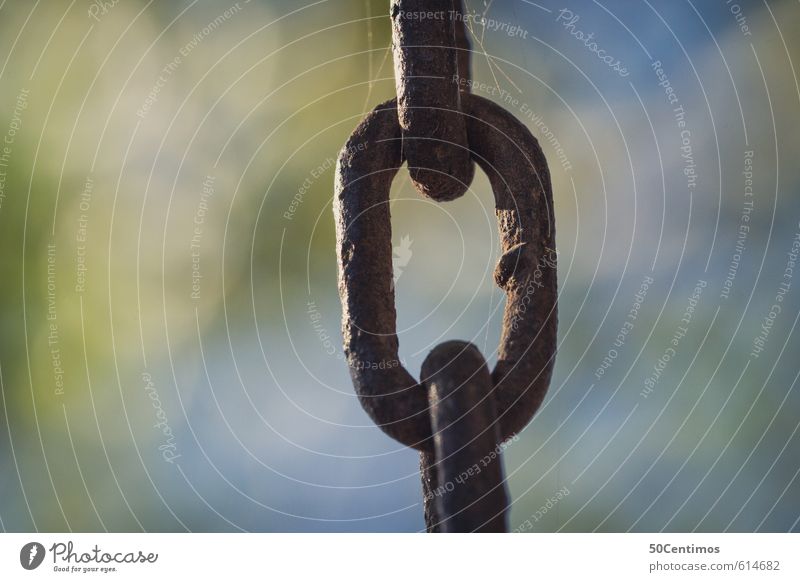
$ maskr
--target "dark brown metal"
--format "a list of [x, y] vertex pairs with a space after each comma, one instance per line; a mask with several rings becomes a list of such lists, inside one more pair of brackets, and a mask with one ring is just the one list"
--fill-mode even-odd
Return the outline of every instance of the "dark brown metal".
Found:
[[[344, 348], [354, 384], [364, 409], [386, 433], [406, 445], [423, 451], [432, 449], [427, 392], [399, 362], [392, 271], [391, 225], [388, 205], [390, 184], [402, 163], [401, 140], [394, 99], [379, 106], [360, 123], [341, 152], [337, 166], [334, 205], [336, 221], [340, 295], [342, 300]], [[549, 384], [555, 357], [557, 306], [555, 234], [550, 177], [541, 149], [527, 128], [501, 107], [479, 96], [463, 94], [471, 155], [488, 176], [494, 192], [502, 252], [493, 276], [507, 296], [497, 363], [491, 375], [503, 440], [524, 428], [540, 405]]]
[[438, 513], [438, 509], [436, 505], [436, 497], [439, 485], [438, 472], [435, 455], [434, 451], [423, 451], [419, 452], [420, 458], [420, 474], [422, 486], [423, 500], [423, 514], [426, 525], [426, 529], [428, 533], [437, 533], [441, 532], [440, 523], [441, 520]]
[[[461, 10], [461, 1], [392, 0], [392, 14], [398, 99], [381, 104], [360, 123], [342, 150], [337, 164], [334, 205], [336, 221], [339, 289], [342, 302], [344, 349], [356, 391], [363, 408], [381, 429], [402, 443], [419, 450], [427, 531], [506, 531], [507, 500], [499, 444], [523, 428], [540, 406], [550, 381], [555, 357], [557, 307], [555, 234], [550, 177], [540, 146], [524, 125], [498, 105], [457, 88], [470, 86], [454, 80], [469, 78], [469, 47], [463, 22], [451, 10]], [[412, 178], [420, 192], [441, 201], [460, 196], [472, 180], [473, 160], [487, 173], [494, 193], [502, 253], [493, 277], [507, 296], [497, 362], [491, 376], [478, 349], [465, 342], [447, 342], [436, 347], [423, 364], [421, 384], [399, 362], [393, 285], [389, 189], [400, 166], [407, 161]], [[443, 10], [450, 28], [446, 30], [433, 14]]]
[[469, 92], [471, 84], [465, 81], [472, 80], [471, 71], [471, 45], [468, 34], [464, 16], [464, 0], [453, 0], [454, 12], [450, 14], [453, 22], [454, 45], [456, 50], [457, 66], [455, 75], [451, 75], [451, 81], [454, 81], [459, 86], [459, 90], [463, 92]]
[[463, 14], [461, 0], [391, 0], [392, 39], [399, 121], [403, 134], [403, 154], [408, 163], [411, 179], [420, 193], [439, 201], [452, 200], [462, 195], [470, 185], [474, 174], [474, 167], [467, 148], [467, 139], [464, 119], [459, 113], [461, 109], [459, 86], [469, 86], [453, 81], [453, 76], [469, 79], [469, 47], [463, 19], [457, 16]]
[[407, 371], [399, 361], [393, 286], [391, 228], [389, 209], [389, 192], [392, 180], [403, 162], [401, 154], [401, 133], [397, 118], [396, 104], [393, 100], [379, 106], [362, 121], [345, 144], [337, 163], [335, 182], [334, 213], [336, 218], [339, 289], [343, 310], [344, 351], [360, 402], [375, 423], [388, 434], [405, 445], [420, 449], [432, 447], [426, 390]]
[[[391, 261], [391, 229], [388, 200], [391, 182], [403, 161], [400, 146], [401, 139], [394, 101], [381, 105], [361, 123], [343, 149], [337, 167], [335, 204], [340, 292], [343, 304], [343, 330], [345, 351], [359, 399], [371, 418], [388, 434], [404, 444], [424, 451], [423, 472], [434, 491], [443, 483], [438, 464], [429, 461], [434, 454], [427, 388], [417, 382], [399, 361]], [[472, 156], [488, 175], [494, 192], [503, 253], [495, 270], [495, 280], [507, 295], [498, 361], [492, 374], [492, 392], [500, 428], [499, 443], [523, 428], [541, 404], [550, 380], [555, 355], [557, 306], [555, 238], [550, 180], [542, 152], [527, 128], [499, 106], [477, 96], [464, 95], [465, 111]], [[429, 531], [437, 531], [441, 513], [429, 500], [426, 510]]]
[[434, 437], [437, 483], [433, 496], [435, 511], [430, 517], [441, 532], [502, 532], [507, 530], [506, 510], [509, 505], [499, 448], [500, 434], [490, 375], [484, 359], [477, 347], [470, 343], [459, 341], [450, 341], [438, 345], [423, 362], [421, 374], [429, 391], [430, 412]]

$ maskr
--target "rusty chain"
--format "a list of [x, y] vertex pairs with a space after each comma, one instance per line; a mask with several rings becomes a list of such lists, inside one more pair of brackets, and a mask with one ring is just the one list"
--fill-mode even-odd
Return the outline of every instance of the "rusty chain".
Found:
[[[550, 174], [541, 148], [528, 129], [505, 109], [468, 91], [470, 49], [460, 0], [392, 0], [391, 7], [397, 98], [377, 106], [355, 129], [339, 155], [335, 183], [334, 211], [336, 223], [339, 289], [343, 310], [343, 342], [352, 380], [363, 409], [384, 432], [407, 446], [420, 450], [425, 519], [428, 531], [507, 531], [508, 502], [500, 453], [503, 442], [517, 433], [529, 422], [543, 400], [551, 378], [556, 348], [557, 304], [555, 233]], [[502, 253], [494, 273], [495, 283], [505, 291], [506, 303], [496, 365], [491, 374], [479, 349], [467, 342], [451, 341], [436, 346], [423, 363], [420, 383], [399, 362], [394, 298], [389, 194], [392, 181], [402, 164], [407, 161], [414, 186], [424, 195], [442, 202], [462, 196], [472, 181], [475, 163], [487, 174], [494, 194]], [[444, 13], [444, 18], [414, 18], [414, 14]]]

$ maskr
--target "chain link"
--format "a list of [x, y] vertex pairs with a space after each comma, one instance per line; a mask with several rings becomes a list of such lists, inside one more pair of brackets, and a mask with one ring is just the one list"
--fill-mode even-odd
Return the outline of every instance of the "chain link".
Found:
[[452, 200], [464, 194], [472, 181], [475, 169], [468, 150], [466, 123], [461, 111], [459, 84], [452, 82], [453, 75], [469, 79], [469, 48], [463, 21], [453, 17], [461, 3], [450, 0], [391, 0], [392, 46], [395, 70], [398, 117], [403, 136], [403, 155], [408, 164], [411, 179], [420, 193], [439, 201]]
[[[391, 7], [398, 98], [377, 106], [356, 128], [341, 151], [337, 164], [334, 203], [337, 238], [339, 289], [343, 310], [343, 342], [351, 376], [362, 407], [383, 431], [405, 445], [420, 450], [427, 531], [506, 531], [508, 503], [498, 445], [524, 428], [539, 407], [548, 388], [555, 359], [557, 318], [557, 289], [554, 215], [549, 171], [540, 146], [528, 129], [506, 110], [488, 100], [457, 89], [470, 84], [453, 82], [469, 72], [469, 47], [462, 19], [453, 16], [462, 7], [460, 1], [392, 0]], [[419, 383], [399, 361], [394, 298], [389, 194], [392, 180], [405, 161], [418, 191], [437, 200], [450, 200], [464, 193], [473, 178], [473, 161], [487, 174], [494, 194], [502, 252], [493, 276], [507, 296], [496, 366], [490, 375], [481, 351], [468, 342], [445, 342], [434, 349], [423, 364]], [[408, 17], [415, 13], [444, 11], [445, 19]]]

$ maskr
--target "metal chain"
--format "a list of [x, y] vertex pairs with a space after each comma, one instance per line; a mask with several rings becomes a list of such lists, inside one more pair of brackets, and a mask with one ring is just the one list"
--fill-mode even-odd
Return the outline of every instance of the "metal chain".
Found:
[[[344, 349], [355, 388], [364, 410], [383, 431], [403, 444], [419, 450], [427, 531], [507, 531], [508, 501], [502, 467], [501, 444], [526, 426], [540, 405], [550, 382], [556, 351], [557, 303], [555, 232], [550, 175], [540, 145], [525, 126], [500, 106], [459, 88], [468, 87], [470, 55], [460, 0], [392, 0], [393, 47], [398, 98], [377, 106], [354, 130], [341, 152], [337, 164], [334, 205], [336, 223], [339, 289], [342, 304]], [[496, 366], [490, 375], [481, 351], [469, 342], [446, 342], [434, 348], [423, 364], [420, 383], [399, 363], [394, 296], [389, 193], [392, 180], [405, 161], [418, 191], [436, 200], [449, 200], [464, 194], [473, 177], [473, 160], [487, 174], [494, 193], [502, 253], [494, 273], [495, 282], [506, 292], [506, 303]], [[445, 18], [416, 18], [412, 15], [444, 11]]]

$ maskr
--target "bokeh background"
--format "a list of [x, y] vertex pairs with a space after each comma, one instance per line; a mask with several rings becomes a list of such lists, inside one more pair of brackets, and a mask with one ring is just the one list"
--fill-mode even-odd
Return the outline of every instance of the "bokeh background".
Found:
[[[375, 429], [355, 399], [342, 353], [331, 208], [334, 158], [360, 117], [394, 93], [387, 1], [360, 0], [206, 2], [121, 0], [113, 2], [3, 0], [0, 4], [0, 454], [0, 527], [7, 531], [420, 531], [423, 525], [417, 455]], [[534, 420], [505, 451], [513, 530], [530, 531], [797, 531], [800, 508], [798, 409], [800, 271], [794, 261], [800, 244], [800, 86], [800, 4], [796, 1], [468, 1], [476, 91], [502, 104], [530, 127], [550, 160], [558, 227], [560, 322], [557, 366], [548, 397]], [[481, 174], [463, 199], [440, 205], [419, 198], [402, 170], [391, 191], [399, 336], [403, 361], [414, 374], [433, 345], [447, 339], [469, 339], [494, 362], [504, 295], [490, 280], [498, 249], [490, 188]], [[624, 72], [601, 61], [578, 32], [621, 63]]]

